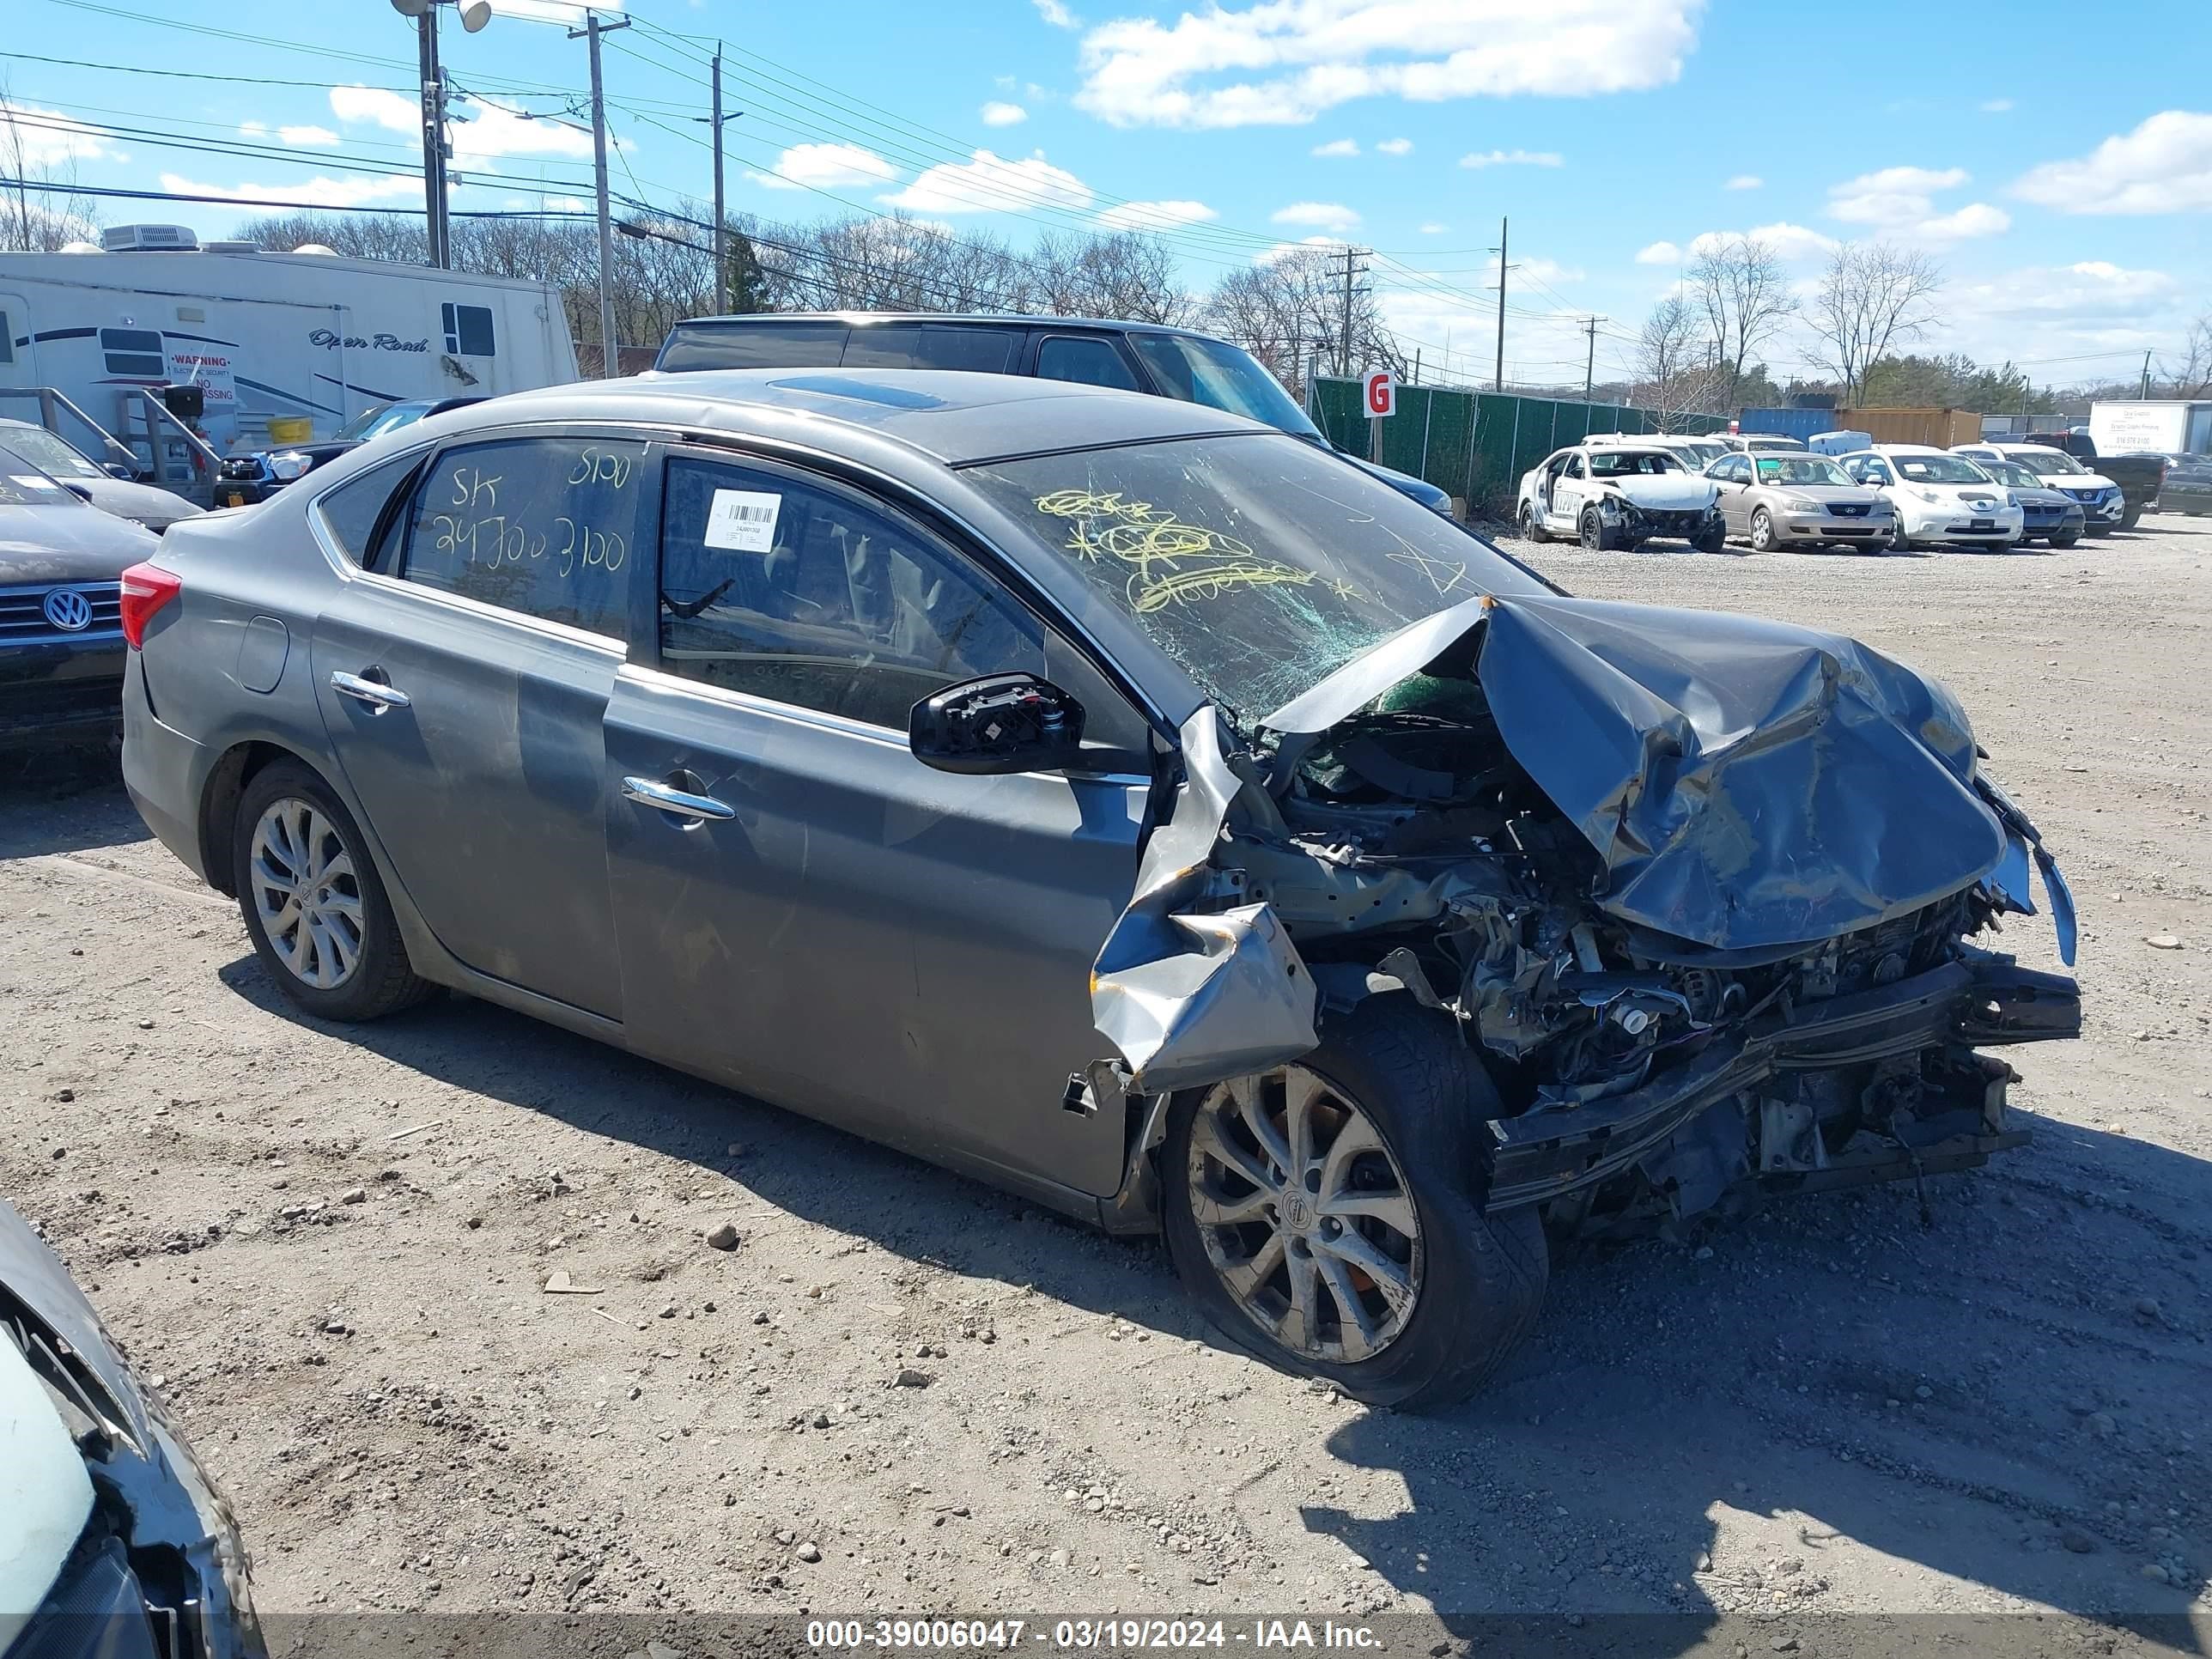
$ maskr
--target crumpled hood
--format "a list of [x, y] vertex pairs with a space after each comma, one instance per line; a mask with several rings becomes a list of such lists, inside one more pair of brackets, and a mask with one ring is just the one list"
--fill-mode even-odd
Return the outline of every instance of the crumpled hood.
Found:
[[1717, 486], [1698, 475], [1662, 473], [1599, 480], [1607, 489], [1619, 494], [1638, 507], [1651, 510], [1680, 511], [1707, 507], [1717, 496]]
[[1551, 596], [1475, 599], [1413, 624], [1265, 720], [1266, 727], [1291, 735], [1323, 732], [1480, 627], [1476, 672], [1508, 750], [1599, 854], [1606, 872], [1597, 902], [1612, 915], [1708, 947], [1738, 950], [1816, 941], [1917, 909], [1988, 875], [2007, 854], [2004, 830], [1974, 787], [1975, 744], [1964, 712], [1944, 687], [1843, 636], [1739, 615]]

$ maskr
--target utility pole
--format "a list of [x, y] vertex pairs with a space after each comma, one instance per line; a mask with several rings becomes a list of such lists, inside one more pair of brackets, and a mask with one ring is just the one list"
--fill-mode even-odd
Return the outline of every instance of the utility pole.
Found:
[[2142, 398], [2147, 401], [2150, 398], [2150, 366], [2152, 352], [2147, 349], [2145, 355], [2142, 377]]
[[438, 46], [437, 8], [432, 3], [416, 17], [422, 131], [422, 136], [426, 212], [426, 251], [428, 265], [439, 269], [451, 268], [444, 115], [445, 91]]
[[1604, 319], [1594, 315], [1585, 319], [1585, 331], [1589, 337], [1589, 345], [1586, 365], [1584, 402], [1589, 402], [1593, 392], [1595, 344], [1596, 325]]
[[587, 9], [585, 30], [569, 30], [569, 38], [587, 37], [588, 46], [599, 266], [599, 307], [602, 378], [616, 378], [617, 372], [618, 346], [616, 340], [614, 299], [612, 283], [613, 252], [610, 210], [600, 42], [600, 34], [630, 26], [628, 17], [612, 24], [603, 23], [595, 11]]
[[726, 313], [729, 308], [722, 132], [726, 121], [739, 118], [744, 112], [736, 111], [725, 114], [722, 108], [722, 47], [719, 40], [712, 66], [712, 116], [706, 118], [712, 128], [714, 203], [713, 256], [715, 268], [714, 286], [715, 311]]
[[1350, 378], [1352, 373], [1351, 356], [1354, 296], [1356, 249], [1348, 243], [1344, 249], [1345, 265], [1342, 301], [1342, 325], [1340, 337], [1339, 368], [1340, 376]]
[[1501, 240], [1497, 251], [1499, 258], [1498, 291], [1496, 359], [1493, 386], [1496, 391], [1503, 391], [1503, 375], [1507, 272], [1510, 268], [1507, 262], [1508, 219], [1501, 217]]

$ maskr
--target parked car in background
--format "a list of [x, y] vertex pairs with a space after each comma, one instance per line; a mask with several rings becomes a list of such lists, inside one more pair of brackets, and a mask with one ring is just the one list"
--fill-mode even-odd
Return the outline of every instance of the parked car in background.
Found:
[[[2122, 527], [2132, 528], [2149, 499], [2156, 498], [2155, 483], [2142, 505], [2130, 507], [2118, 481], [2085, 465], [2062, 449], [2040, 442], [1984, 442], [1954, 447], [1950, 452], [1978, 463], [1999, 459], [2013, 461], [2034, 475], [2042, 487], [2056, 490], [2082, 507], [2087, 534], [2103, 535]], [[2162, 478], [2163, 465], [2154, 470]]]
[[2022, 434], [2021, 441], [2041, 447], [2058, 449], [2118, 486], [2126, 506], [2118, 527], [2131, 530], [2160, 495], [2166, 467], [2166, 454], [2157, 450], [2114, 451], [2100, 446], [2087, 426], [2075, 426], [2053, 433]]
[[1577, 445], [1559, 451], [1523, 476], [1519, 489], [1516, 520], [1524, 538], [1540, 542], [1558, 537], [1575, 538], [1591, 550], [1632, 548], [1661, 537], [1688, 541], [1703, 551], [1717, 552], [1724, 547], [1726, 529], [1717, 507], [1718, 489], [1708, 477], [1686, 469], [1673, 450], [1632, 440], [1622, 442]]
[[2076, 544], [2085, 532], [2086, 519], [2084, 505], [2066, 492], [2047, 487], [2027, 466], [2010, 459], [1996, 458], [1977, 461], [1978, 465], [2006, 489], [2008, 500], [2023, 513], [2022, 543], [2042, 542], [2060, 550]]
[[0, 1200], [0, 1487], [9, 1500], [0, 1510], [0, 1651], [12, 1659], [262, 1659], [266, 1650], [252, 1597], [249, 1560], [229, 1505], [155, 1395], [143, 1387], [65, 1268], [14, 1207]]
[[1885, 445], [1838, 459], [1845, 475], [1882, 493], [1897, 514], [1898, 526], [1894, 545], [1901, 550], [1927, 544], [2005, 548], [2019, 542], [2026, 519], [2021, 508], [2010, 503], [2006, 490], [1971, 459], [1929, 446]]
[[199, 515], [204, 510], [172, 490], [121, 479], [92, 461], [62, 438], [41, 426], [0, 417], [0, 448], [96, 507], [160, 534], [179, 520]]
[[1690, 472], [1701, 472], [1712, 461], [1729, 452], [1725, 445], [1715, 438], [1673, 434], [1593, 433], [1581, 441], [1583, 447], [1613, 444], [1663, 448], [1674, 454]]
[[1815, 434], [1807, 440], [1807, 448], [1813, 453], [1832, 456], [1850, 453], [1873, 447], [1875, 441], [1870, 433], [1855, 429], [1838, 429]]
[[2166, 465], [2160, 493], [2154, 505], [2157, 510], [2191, 516], [2212, 515], [2212, 456], [2188, 453], [2174, 453], [2166, 456]]
[[121, 574], [161, 544], [152, 532], [94, 507], [36, 469], [0, 450], [0, 744], [77, 741], [109, 735], [118, 727], [125, 658]]
[[1855, 482], [1824, 455], [1763, 453], [1729, 453], [1710, 464], [1704, 475], [1717, 487], [1719, 505], [1729, 534], [1746, 538], [1754, 550], [1765, 552], [1784, 545], [1814, 550], [1828, 546], [1848, 546], [1876, 552], [1887, 549], [1895, 538], [1896, 519], [1891, 505], [1881, 494]]
[[1120, 320], [1010, 316], [848, 313], [812, 315], [763, 314], [690, 319], [676, 325], [662, 345], [654, 370], [670, 374], [714, 368], [848, 368], [942, 369], [1014, 374], [1139, 392], [1218, 409], [1261, 422], [1322, 447], [1445, 518], [1452, 515], [1450, 495], [1432, 483], [1335, 447], [1256, 359], [1236, 344], [1192, 331]]
[[398, 429], [429, 416], [484, 401], [480, 396], [459, 396], [438, 398], [397, 400], [374, 405], [340, 427], [329, 439], [232, 455], [223, 461], [215, 486], [218, 504], [236, 507], [258, 502], [326, 462], [385, 433]]
[[[1194, 1302], [1231, 1341], [1376, 1405], [1443, 1406], [1474, 1389], [1532, 1328], [1547, 1279], [1545, 1218], [1570, 1231], [1678, 1220], [1739, 1197], [1966, 1169], [2027, 1139], [2007, 1118], [2008, 1067], [1972, 1048], [2077, 1034], [2075, 984], [1970, 943], [2033, 907], [2034, 869], [2070, 963], [2073, 914], [2051, 854], [1983, 768], [1967, 716], [1942, 685], [1842, 636], [1734, 615], [1577, 599], [1309, 442], [1215, 409], [1034, 378], [852, 368], [642, 377], [526, 393], [422, 422], [267, 504], [180, 526], [134, 574], [156, 597], [133, 617], [123, 772], [143, 818], [190, 869], [236, 897], [264, 973], [314, 1018], [368, 1019], [447, 985], [884, 1140], [1115, 1231], [1159, 1231]], [[1650, 482], [1711, 488], [1652, 450]]]
[[1712, 439], [1735, 453], [1807, 453], [1807, 443], [1793, 437], [1767, 434], [1714, 434]]

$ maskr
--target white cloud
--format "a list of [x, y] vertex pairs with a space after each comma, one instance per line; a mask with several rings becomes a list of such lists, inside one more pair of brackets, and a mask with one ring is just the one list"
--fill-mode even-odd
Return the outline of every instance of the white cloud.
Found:
[[1673, 264], [1692, 259], [1728, 242], [1747, 237], [1763, 242], [1784, 261], [1798, 261], [1832, 252], [1838, 242], [1815, 231], [1784, 221], [1747, 230], [1725, 229], [1704, 232], [1684, 246], [1666, 240], [1647, 245], [1634, 256], [1635, 263], [1645, 264]]
[[1322, 235], [1314, 235], [1292, 242], [1278, 243], [1254, 255], [1253, 264], [1261, 265], [1273, 264], [1285, 258], [1322, 251], [1340, 254], [1346, 245], [1340, 239]]
[[275, 202], [315, 208], [345, 209], [386, 199], [405, 198], [419, 201], [422, 188], [419, 178], [349, 178], [336, 179], [320, 177], [277, 185], [244, 183], [226, 185], [197, 181], [179, 174], [164, 173], [160, 176], [161, 189], [173, 194], [210, 197], [248, 202]]
[[1047, 161], [1041, 151], [1022, 161], [1001, 158], [987, 149], [978, 149], [966, 163], [941, 163], [926, 169], [902, 191], [879, 198], [887, 204], [916, 212], [941, 214], [1016, 210], [1039, 206], [1086, 207], [1093, 201], [1093, 191], [1073, 174]]
[[1640, 264], [1678, 264], [1685, 259], [1684, 250], [1673, 241], [1662, 240], [1648, 245], [1634, 254], [1634, 262]]
[[1533, 152], [1520, 149], [1511, 150], [1494, 149], [1487, 152], [1472, 153], [1462, 157], [1458, 165], [1463, 168], [1478, 169], [1503, 165], [1557, 167], [1563, 164], [1563, 157], [1556, 152]]
[[1450, 228], [1448, 224], [1439, 222], [1426, 222], [1418, 226], [1419, 234], [1425, 235], [1432, 235], [1447, 234]]
[[1646, 88], [1674, 82], [1697, 40], [1696, 23], [1705, 0], [1557, 0], [1539, 8], [1512, 0], [1260, 0], [1235, 11], [1218, 5], [1183, 12], [1171, 26], [1146, 16], [1118, 18], [1089, 33], [1082, 45], [1079, 106], [1114, 125], [1209, 127], [1303, 124], [1354, 99], [1388, 95], [1419, 102], [1528, 94], [1577, 96]]
[[1963, 168], [1933, 169], [1903, 165], [1871, 172], [1830, 187], [1828, 210], [1834, 218], [1869, 225], [1881, 233], [1911, 241], [1944, 243], [2000, 234], [2010, 228], [2010, 216], [1986, 203], [1973, 203], [1949, 212], [1937, 213], [1933, 198], [1937, 192], [1954, 190], [1969, 182], [1970, 176]]
[[2212, 210], [2212, 113], [2168, 111], [2150, 117], [2129, 133], [2106, 138], [2086, 157], [2046, 163], [2033, 169], [2013, 185], [2014, 193], [2028, 201], [2074, 214], [2138, 215]]
[[1375, 149], [1378, 154], [1394, 156], [1401, 156], [1411, 153], [1414, 147], [1413, 141], [1404, 137], [1396, 137], [1376, 143]]
[[1271, 221], [1278, 224], [1310, 227], [1341, 233], [1353, 228], [1361, 222], [1361, 216], [1356, 210], [1340, 204], [1304, 201], [1287, 205], [1271, 215]]
[[896, 179], [899, 171], [884, 158], [860, 145], [834, 143], [799, 144], [785, 149], [769, 173], [749, 172], [747, 177], [771, 189], [827, 189], [841, 186], [886, 183]]
[[53, 167], [78, 160], [106, 159], [118, 161], [127, 159], [113, 149], [106, 137], [85, 124], [53, 110], [0, 100], [0, 118], [9, 129], [8, 161], [34, 168]]
[[1755, 190], [1763, 187], [1764, 180], [1759, 175], [1747, 174], [1737, 174], [1727, 180], [1724, 188], [1729, 191]]
[[[1986, 361], [2024, 361], [2038, 380], [2076, 380], [2134, 374], [2145, 349], [2168, 352], [2185, 331], [2194, 308], [2191, 286], [2160, 270], [2126, 268], [2106, 261], [2093, 260], [2057, 266], [2024, 268], [1976, 281], [1954, 282], [1945, 298], [1956, 348]], [[2047, 362], [2106, 352], [2116, 354], [2100, 360]]]
[[[453, 167], [462, 169], [507, 156], [556, 156], [588, 160], [592, 149], [590, 131], [571, 123], [549, 118], [526, 119], [506, 109], [458, 96], [450, 103], [456, 118], [450, 125]], [[332, 88], [328, 98], [333, 113], [342, 124], [366, 123], [416, 139], [421, 131], [422, 116], [416, 100], [385, 89], [354, 86]], [[616, 148], [625, 147], [626, 140], [614, 139]]]
[[1310, 152], [1313, 156], [1322, 158], [1347, 158], [1358, 156], [1361, 153], [1359, 144], [1352, 138], [1340, 138], [1314, 146]]
[[980, 111], [981, 118], [987, 126], [1000, 127], [1018, 125], [1028, 119], [1028, 112], [1023, 106], [1011, 102], [994, 100], [984, 103]]
[[[275, 136], [283, 145], [297, 148], [333, 147], [342, 143], [339, 136], [327, 128], [313, 125], [282, 125], [275, 130]], [[265, 124], [257, 121], [249, 121], [240, 125], [240, 136], [254, 138], [267, 138], [272, 131]]]
[[1060, 0], [1032, 0], [1036, 10], [1042, 20], [1052, 27], [1065, 29], [1073, 29], [1079, 27], [1079, 21]]
[[1981, 112], [1993, 114], [2008, 112], [2014, 107], [2014, 100], [2008, 98], [1996, 98], [1982, 101], [1978, 107]]
[[1515, 258], [1518, 276], [1540, 283], [1573, 283], [1585, 280], [1587, 273], [1583, 268], [1563, 265], [1548, 258], [1524, 257]]
[[1108, 230], [1160, 230], [1218, 219], [1217, 211], [1203, 203], [1192, 200], [1131, 201], [1099, 213], [1093, 222]]

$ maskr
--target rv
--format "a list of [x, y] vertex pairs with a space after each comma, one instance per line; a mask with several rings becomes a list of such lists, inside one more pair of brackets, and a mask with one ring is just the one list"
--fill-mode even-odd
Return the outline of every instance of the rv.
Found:
[[[186, 227], [143, 224], [105, 229], [101, 245], [54, 253], [0, 252], [0, 413], [39, 418], [18, 405], [41, 387], [52, 390], [126, 444], [156, 482], [191, 483], [206, 460], [189, 437], [150, 409], [155, 393], [219, 456], [325, 437], [367, 408], [392, 400], [494, 395], [575, 380], [575, 356], [557, 292], [547, 284], [343, 257], [313, 247], [282, 253], [238, 242], [202, 241]], [[82, 434], [63, 433], [84, 448]]]

